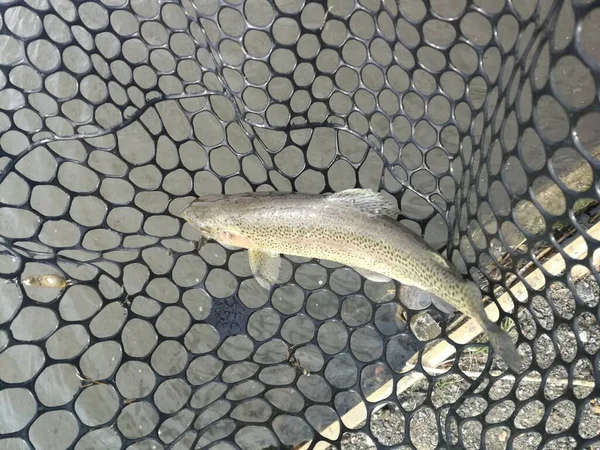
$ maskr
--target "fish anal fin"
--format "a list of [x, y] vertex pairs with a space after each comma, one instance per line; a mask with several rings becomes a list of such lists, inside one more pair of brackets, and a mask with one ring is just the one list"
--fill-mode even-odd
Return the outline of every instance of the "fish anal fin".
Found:
[[354, 268], [355, 271], [365, 278], [373, 282], [382, 283], [383, 283], [387, 282], [391, 280], [391, 278], [369, 270], [360, 268]]
[[248, 251], [250, 268], [257, 282], [265, 289], [270, 289], [276, 282], [279, 276], [281, 260], [279, 255], [258, 250], [250, 249]]
[[387, 216], [392, 218], [400, 214], [397, 204], [380, 193], [369, 189], [363, 189], [357, 188], [355, 189], [350, 189], [331, 194], [326, 197], [328, 202], [333, 202], [346, 207], [353, 208], [359, 211], [367, 214]]
[[403, 300], [408, 301], [413, 307], [420, 308], [429, 306], [430, 303], [441, 312], [448, 314], [453, 314], [457, 310], [452, 306], [441, 298], [424, 289], [414, 286], [410, 286], [405, 284], [402, 289]]

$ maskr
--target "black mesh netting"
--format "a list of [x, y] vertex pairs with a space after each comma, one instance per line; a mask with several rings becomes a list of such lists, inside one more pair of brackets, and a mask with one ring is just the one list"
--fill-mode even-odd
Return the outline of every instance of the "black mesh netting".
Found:
[[[0, 276], [0, 450], [177, 449], [362, 448], [600, 449], [599, 221], [600, 115], [600, 2], [592, 0], [306, 0], [101, 0], [0, 0]], [[493, 299], [487, 313], [511, 333], [525, 362], [522, 373], [514, 374], [489, 349], [479, 328], [459, 314], [443, 314], [422, 293], [395, 283], [372, 283], [349, 268], [325, 261], [285, 258], [279, 284], [270, 292], [260, 287], [250, 274], [245, 251], [231, 251], [211, 242], [197, 249], [198, 232], [178, 218], [181, 207], [200, 194], [260, 190], [331, 192], [360, 186], [380, 190], [397, 199], [408, 225], [444, 254]], [[26, 284], [29, 276], [59, 274], [70, 284], [56, 289]]]

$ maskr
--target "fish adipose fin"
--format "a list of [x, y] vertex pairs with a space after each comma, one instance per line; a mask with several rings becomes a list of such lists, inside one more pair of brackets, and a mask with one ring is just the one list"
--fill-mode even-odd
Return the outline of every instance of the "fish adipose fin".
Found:
[[363, 269], [354, 268], [354, 270], [365, 278], [371, 281], [381, 283], [387, 282], [391, 280], [391, 278], [385, 276], [369, 270]]
[[266, 289], [270, 289], [276, 282], [279, 276], [281, 260], [279, 255], [255, 250], [248, 250], [250, 268], [259, 285]]
[[520, 356], [508, 333], [502, 329], [499, 325], [488, 320], [485, 327], [485, 331], [492, 347], [497, 354], [502, 358], [510, 369], [516, 372], [520, 371], [522, 367], [522, 361]]
[[350, 207], [367, 214], [387, 216], [393, 218], [400, 213], [397, 204], [380, 193], [369, 189], [358, 189], [350, 189], [331, 194], [326, 197], [326, 201], [330, 202], [334, 202], [342, 206]]

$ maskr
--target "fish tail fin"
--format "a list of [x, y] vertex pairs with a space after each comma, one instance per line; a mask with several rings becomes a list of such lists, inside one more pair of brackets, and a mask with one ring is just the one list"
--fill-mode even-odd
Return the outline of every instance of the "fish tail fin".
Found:
[[481, 289], [472, 281], [467, 281], [466, 285], [467, 297], [471, 302], [470, 305], [473, 308], [470, 315], [478, 321], [486, 334], [493, 349], [505, 362], [510, 369], [516, 372], [520, 371], [522, 367], [522, 360], [508, 333], [502, 329], [499, 325], [493, 322], [488, 318], [483, 305]]
[[488, 320], [486, 320], [485, 330], [491, 345], [494, 350], [505, 362], [510, 369], [516, 372], [520, 371], [522, 367], [522, 359], [511, 339], [509, 334], [505, 331], [497, 324]]

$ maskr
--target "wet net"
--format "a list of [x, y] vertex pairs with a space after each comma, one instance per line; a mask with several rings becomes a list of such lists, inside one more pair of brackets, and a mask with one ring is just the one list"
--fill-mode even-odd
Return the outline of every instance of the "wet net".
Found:
[[[331, 0], [131, 1], [2, 0], [0, 4], [0, 441], [0, 449], [176, 449], [365, 448], [564, 449], [600, 448], [599, 206], [600, 130], [600, 2], [589, 0]], [[286, 257], [278, 284], [269, 292], [251, 277], [246, 252], [228, 250], [211, 241], [197, 249], [198, 233], [178, 216], [182, 207], [200, 194], [271, 190], [322, 193], [357, 187], [374, 188], [399, 201], [403, 222], [445, 255], [487, 295], [487, 313], [512, 335], [525, 362], [521, 373], [512, 373], [490, 350], [479, 327], [459, 314], [441, 313], [424, 294], [394, 282], [374, 283], [333, 262]]]

